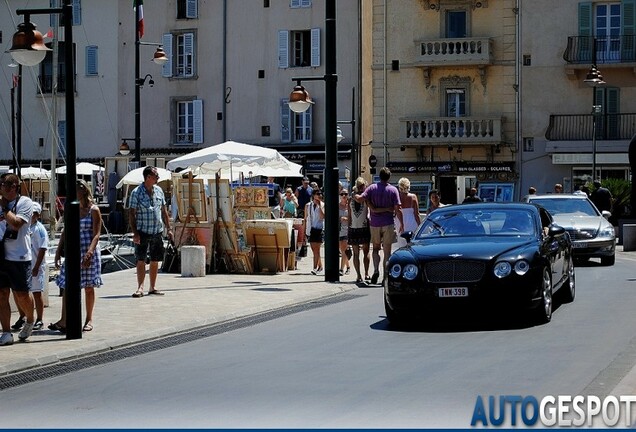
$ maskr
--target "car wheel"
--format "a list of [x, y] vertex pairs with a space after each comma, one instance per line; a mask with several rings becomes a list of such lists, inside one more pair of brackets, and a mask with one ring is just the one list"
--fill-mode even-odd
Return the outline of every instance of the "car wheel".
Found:
[[550, 322], [552, 315], [553, 304], [552, 287], [551, 276], [549, 267], [544, 268], [541, 284], [541, 299], [539, 304], [535, 310], [535, 316], [537, 323], [542, 324]]
[[607, 256], [601, 257], [601, 264], [605, 266], [611, 266], [615, 264], [615, 255], [610, 255], [612, 256]]
[[576, 283], [575, 278], [574, 263], [570, 260], [568, 272], [568, 277], [563, 286], [562, 285], [563, 294], [562, 299], [564, 303], [569, 303], [573, 301], [575, 297], [575, 287]]

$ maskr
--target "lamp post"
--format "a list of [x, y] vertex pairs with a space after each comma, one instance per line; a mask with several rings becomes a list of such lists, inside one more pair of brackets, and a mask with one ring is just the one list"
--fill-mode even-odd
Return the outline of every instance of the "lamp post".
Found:
[[65, 204], [64, 219], [65, 272], [66, 280], [65, 298], [67, 315], [66, 339], [80, 339], [82, 335], [81, 298], [80, 279], [80, 260], [79, 205], [76, 192], [76, 151], [75, 128], [74, 89], [73, 40], [72, 23], [72, 7], [71, 0], [64, 0], [62, 8], [26, 9], [20, 9], [16, 11], [17, 15], [24, 15], [26, 21], [18, 25], [18, 30], [13, 36], [10, 52], [15, 61], [26, 66], [35, 66], [45, 58], [46, 52], [52, 50], [44, 45], [41, 33], [35, 30], [35, 26], [30, 21], [30, 15], [41, 14], [61, 14], [64, 22], [65, 52], [65, 87], [66, 139], [67, 169], [66, 182], [67, 195]]
[[336, 0], [325, 0], [325, 75], [321, 77], [311, 77], [291, 78], [298, 83], [290, 95], [289, 104], [291, 110], [295, 112], [305, 112], [312, 103], [308, 93], [301, 84], [301, 81], [321, 80], [325, 81], [325, 169], [323, 186], [325, 191], [325, 245], [324, 249], [325, 259], [325, 282], [339, 282], [339, 246], [338, 242], [339, 224], [339, 208], [338, 183], [339, 175], [337, 163], [337, 82], [338, 78], [336, 72]]
[[[357, 146], [356, 139], [356, 131], [355, 108], [355, 87], [352, 90], [352, 103], [351, 120], [341, 120], [337, 121], [337, 124], [350, 124], [352, 129], [351, 136], [352, 147], [351, 148], [351, 183], [353, 184], [359, 175], [359, 150]], [[341, 139], [337, 141], [340, 142]]]
[[140, 0], [134, 0], [135, 14], [135, 96], [134, 107], [135, 111], [134, 115], [135, 119], [135, 155], [134, 159], [141, 167], [141, 130], [140, 99], [141, 98], [140, 91], [144, 84], [147, 78], [149, 78], [149, 85], [153, 87], [154, 83], [150, 74], [142, 78], [140, 76], [140, 45], [147, 45], [158, 47], [152, 61], [161, 65], [165, 64], [169, 60], [162, 48], [162, 44], [149, 42], [140, 42], [141, 34], [140, 21], [141, 15]]
[[[11, 115], [12, 123], [12, 143], [13, 157], [15, 165], [15, 173], [21, 178], [22, 146], [22, 68], [22, 64], [12, 64], [7, 65], [11, 68], [18, 67], [18, 75], [12, 75], [11, 102], [11, 107], [12, 111]], [[15, 101], [17, 98], [17, 108]]]
[[592, 119], [593, 123], [592, 146], [592, 181], [596, 180], [596, 134], [597, 116], [601, 113], [602, 106], [595, 104], [596, 94], [596, 87], [606, 84], [596, 64], [596, 38], [593, 38], [592, 51], [592, 64], [584, 81], [587, 85], [593, 88], [593, 92]]

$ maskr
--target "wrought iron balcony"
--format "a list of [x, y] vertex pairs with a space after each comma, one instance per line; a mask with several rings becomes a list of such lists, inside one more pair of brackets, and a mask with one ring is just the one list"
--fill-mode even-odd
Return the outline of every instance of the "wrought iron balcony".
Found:
[[495, 117], [434, 117], [429, 118], [404, 118], [400, 120], [402, 135], [400, 139], [406, 142], [426, 144], [447, 144], [451, 143], [466, 144], [500, 143], [502, 138], [502, 119]]
[[421, 66], [458, 66], [471, 64], [476, 65], [489, 65], [493, 63], [493, 41], [489, 38], [445, 38], [441, 39], [416, 41], [417, 54], [415, 58], [416, 65]]
[[[592, 139], [593, 131], [593, 114], [585, 114], [575, 115], [551, 115], [549, 125], [546, 131], [546, 139], [553, 141], [583, 141]], [[632, 113], [626, 113], [624, 114], [603, 114], [597, 115], [596, 136], [597, 140], [630, 140], [636, 133], [636, 114]]]
[[596, 64], [621, 63], [631, 63], [636, 62], [636, 35], [619, 35], [617, 36], [572, 36], [568, 37], [568, 44], [563, 56], [565, 61], [572, 64], [592, 64], [592, 51], [594, 46], [596, 53]]

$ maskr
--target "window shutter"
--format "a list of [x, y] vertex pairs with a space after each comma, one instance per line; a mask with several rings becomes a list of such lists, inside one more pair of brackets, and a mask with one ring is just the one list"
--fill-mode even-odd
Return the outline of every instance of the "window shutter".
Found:
[[186, 9], [186, 18], [197, 18], [198, 16], [198, 7], [197, 0], [187, 0]]
[[311, 31], [311, 66], [316, 67], [320, 66], [320, 28], [312, 28]]
[[618, 115], [620, 111], [620, 88], [606, 88], [607, 93], [606, 100], [607, 100], [605, 112], [607, 120], [607, 135], [608, 139], [619, 139], [620, 127], [620, 116]]
[[280, 30], [278, 34], [278, 67], [283, 69], [289, 67], [289, 32], [286, 30]]
[[300, 2], [300, 6], [303, 7], [311, 7], [311, 0], [301, 0]]
[[203, 107], [202, 100], [198, 99], [193, 100], [193, 143], [198, 144], [203, 143]]
[[592, 57], [593, 31], [593, 25], [592, 2], [583, 2], [578, 4], [578, 21], [580, 45], [580, 59], [583, 61], [587, 61], [591, 62]]
[[300, 0], [291, 0], [290, 5], [291, 8], [296, 8], [300, 7]]
[[636, 34], [636, 0], [622, 0], [621, 5], [621, 61], [632, 61], [636, 60], [636, 44], [634, 39]]
[[172, 45], [173, 37], [171, 33], [167, 33], [162, 35], [163, 48], [168, 60], [162, 67], [162, 77], [172, 77], [173, 66]]
[[73, 14], [73, 26], [77, 26], [81, 25], [81, 0], [73, 0], [72, 4]]
[[194, 75], [194, 40], [194, 33], [185, 33], [184, 36], [184, 53], [185, 57], [184, 70], [184, 76], [190, 77]]
[[94, 76], [98, 75], [98, 46], [86, 46], [85, 50], [86, 54], [86, 76]]
[[66, 159], [66, 121], [58, 121], [58, 133], [59, 137], [58, 150], [58, 154], [61, 158]]
[[[58, 14], [50, 14], [50, 27], [54, 28], [57, 32], [58, 24], [57, 26], [58, 18]], [[57, 2], [57, 0], [49, 0], [49, 4], [50, 8], [56, 8], [58, 7]]]
[[313, 129], [312, 125], [313, 113], [313, 105], [310, 105], [309, 109], [303, 113], [304, 117], [305, 132], [304, 136], [305, 140], [308, 144], [312, 142], [312, 133]]
[[288, 99], [281, 99], [281, 143], [287, 143], [291, 142], [291, 128], [290, 119], [291, 111], [288, 104]]

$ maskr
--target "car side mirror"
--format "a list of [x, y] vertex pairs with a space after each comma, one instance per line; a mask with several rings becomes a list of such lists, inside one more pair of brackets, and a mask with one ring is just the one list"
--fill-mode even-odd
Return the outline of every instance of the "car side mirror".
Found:
[[612, 215], [610, 211], [604, 210], [601, 212], [603, 217], [608, 221], [611, 216]]
[[402, 232], [401, 237], [403, 238], [408, 242], [406, 243], [410, 243], [410, 242], [413, 236], [413, 232], [412, 231], [408, 231], [403, 233]]
[[548, 232], [548, 236], [553, 237], [564, 234], [566, 232], [564, 228], [558, 225], [552, 224], [549, 228]]

